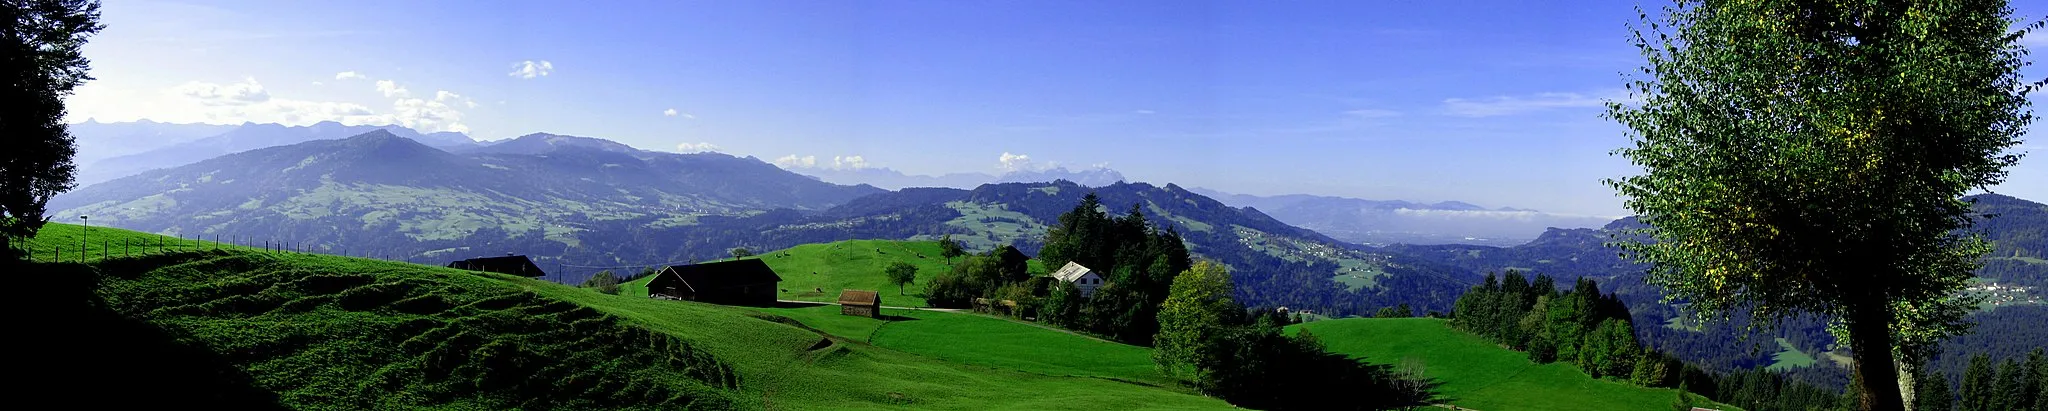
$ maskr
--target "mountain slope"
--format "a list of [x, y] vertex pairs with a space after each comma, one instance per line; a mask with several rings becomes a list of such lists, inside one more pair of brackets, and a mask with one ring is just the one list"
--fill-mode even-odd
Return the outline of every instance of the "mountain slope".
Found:
[[87, 163], [81, 162], [81, 186], [133, 175], [150, 170], [181, 166], [228, 154], [262, 148], [287, 145], [319, 140], [338, 139], [381, 130], [431, 146], [451, 149], [476, 145], [475, 141], [462, 134], [445, 132], [423, 133], [400, 126], [351, 126], [329, 121], [306, 126], [248, 123], [209, 137]]
[[587, 233], [589, 224], [622, 219], [688, 220], [702, 216], [751, 214], [773, 209], [823, 209], [878, 190], [871, 187], [835, 186], [785, 172], [767, 164], [718, 154], [624, 153], [563, 146], [542, 154], [450, 154], [381, 129], [346, 139], [316, 141], [249, 151], [85, 187], [53, 199], [50, 206], [62, 220], [88, 214], [101, 224], [155, 232], [278, 241], [336, 252], [429, 260], [511, 252], [534, 254], [577, 247], [583, 235], [617, 235], [625, 232]]
[[1366, 244], [1466, 244], [1508, 246], [1525, 242], [1554, 227], [1573, 228], [1597, 227], [1609, 221], [1606, 217], [1574, 216], [1511, 208], [1489, 209], [1463, 202], [1449, 201], [1430, 204], [1401, 201], [1382, 201], [1337, 197], [1304, 195], [1258, 196], [1225, 193], [1197, 188], [1193, 190], [1236, 207], [1254, 207], [1287, 223], [1311, 229], [1342, 240]]

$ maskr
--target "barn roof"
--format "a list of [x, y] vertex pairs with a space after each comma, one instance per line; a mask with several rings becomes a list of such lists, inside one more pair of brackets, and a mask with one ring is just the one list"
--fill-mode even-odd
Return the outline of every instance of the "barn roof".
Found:
[[1051, 274], [1051, 277], [1067, 282], [1074, 282], [1092, 271], [1090, 269], [1075, 262], [1069, 262]]
[[738, 285], [748, 285], [780, 282], [781, 278], [760, 259], [743, 259], [732, 261], [725, 261], [666, 267], [657, 277], [655, 281], [667, 279], [684, 281], [691, 288], [700, 291]]
[[838, 299], [839, 303], [845, 305], [879, 305], [879, 295], [877, 291], [861, 290], [843, 290]]
[[460, 269], [493, 272], [531, 277], [540, 277], [546, 274], [525, 255], [507, 255], [492, 257], [481, 257], [455, 261], [448, 263], [445, 267]]

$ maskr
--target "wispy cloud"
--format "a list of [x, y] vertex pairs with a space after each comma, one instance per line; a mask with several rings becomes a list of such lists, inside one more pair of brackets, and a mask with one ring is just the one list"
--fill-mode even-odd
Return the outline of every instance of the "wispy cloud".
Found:
[[1395, 117], [1402, 115], [1402, 113], [1394, 110], [1378, 109], [1359, 109], [1343, 112], [1348, 116], [1355, 118], [1368, 119]]
[[862, 155], [851, 155], [835, 156], [829, 159], [829, 162], [821, 162], [817, 156], [813, 155], [800, 156], [792, 154], [778, 158], [771, 163], [786, 169], [795, 169], [799, 168], [843, 170], [856, 170], [874, 167]]
[[1629, 97], [1625, 91], [1614, 90], [1605, 92], [1591, 93], [1551, 92], [1520, 96], [1497, 96], [1473, 99], [1459, 98], [1450, 98], [1443, 101], [1443, 110], [1448, 115], [1473, 118], [1517, 115], [1556, 109], [1603, 107], [1608, 100], [1627, 100]]
[[336, 80], [368, 79], [368, 76], [352, 71], [345, 71], [336, 74], [334, 78]]
[[532, 79], [538, 77], [548, 76], [554, 71], [554, 67], [550, 61], [544, 60], [535, 61], [529, 60], [511, 64], [514, 70], [507, 74], [512, 77], [524, 79]]
[[691, 153], [718, 152], [722, 148], [709, 142], [701, 142], [699, 143], [681, 143], [676, 146], [677, 153]]
[[688, 119], [693, 119], [697, 118], [692, 114], [679, 112], [679, 111], [673, 108], [670, 108], [663, 111], [662, 115], [666, 117], [675, 117], [679, 116]]

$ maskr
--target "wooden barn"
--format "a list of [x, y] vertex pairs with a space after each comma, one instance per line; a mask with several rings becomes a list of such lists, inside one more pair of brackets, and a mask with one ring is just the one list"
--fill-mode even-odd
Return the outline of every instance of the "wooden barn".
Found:
[[508, 255], [499, 257], [482, 257], [455, 261], [448, 263], [445, 267], [466, 270], [491, 272], [528, 277], [541, 277], [546, 274], [525, 255]]
[[776, 302], [777, 287], [781, 279], [772, 269], [759, 259], [743, 259], [732, 261], [725, 261], [666, 267], [647, 283], [649, 298], [685, 300], [731, 305], [771, 306]]
[[843, 315], [881, 318], [881, 300], [877, 291], [859, 290], [843, 290], [838, 299]]

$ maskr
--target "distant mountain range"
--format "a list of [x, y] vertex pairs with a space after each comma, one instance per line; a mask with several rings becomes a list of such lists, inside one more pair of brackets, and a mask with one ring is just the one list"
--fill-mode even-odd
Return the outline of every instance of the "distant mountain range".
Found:
[[585, 222], [645, 218], [653, 225], [690, 223], [701, 216], [756, 214], [773, 209], [820, 210], [883, 190], [867, 186], [840, 186], [790, 173], [758, 160], [713, 153], [693, 154], [607, 150], [595, 139], [536, 133], [463, 154], [449, 153], [381, 128], [346, 139], [312, 141], [236, 153], [178, 167], [147, 172], [81, 188], [54, 198], [49, 205], [60, 219], [90, 214], [94, 223], [168, 234], [283, 241], [339, 252], [351, 246], [353, 251], [425, 260], [520, 238], [541, 239], [572, 248], [591, 235], [632, 236], [629, 232], [588, 232]]
[[385, 130], [397, 136], [415, 140], [432, 147], [455, 150], [481, 145], [466, 135], [452, 132], [423, 133], [401, 126], [351, 126], [329, 121], [306, 126], [250, 123], [233, 126], [222, 125], [139, 122], [124, 123], [81, 123], [70, 127], [81, 149], [81, 155], [73, 160], [79, 166], [78, 183], [84, 186], [154, 170], [181, 166], [232, 153], [311, 141], [346, 138], [376, 130]]
[[1580, 228], [1599, 227], [1614, 218], [1608, 217], [1565, 215], [1505, 207], [1490, 209], [1458, 201], [1427, 203], [1369, 200], [1352, 198], [1306, 195], [1254, 196], [1196, 188], [1192, 190], [1236, 207], [1252, 207], [1287, 223], [1311, 229], [1341, 240], [1370, 245], [1401, 244], [1464, 244], [1510, 246], [1533, 240], [1550, 228]]
[[838, 184], [866, 184], [890, 190], [915, 187], [934, 187], [968, 189], [991, 183], [1038, 183], [1064, 180], [1088, 187], [1100, 187], [1126, 181], [1122, 174], [1114, 170], [1100, 167], [1076, 170], [1058, 167], [1034, 171], [1012, 171], [997, 175], [982, 173], [951, 173], [937, 176], [907, 175], [893, 169], [870, 167], [847, 169], [821, 168], [794, 168], [793, 171]]

